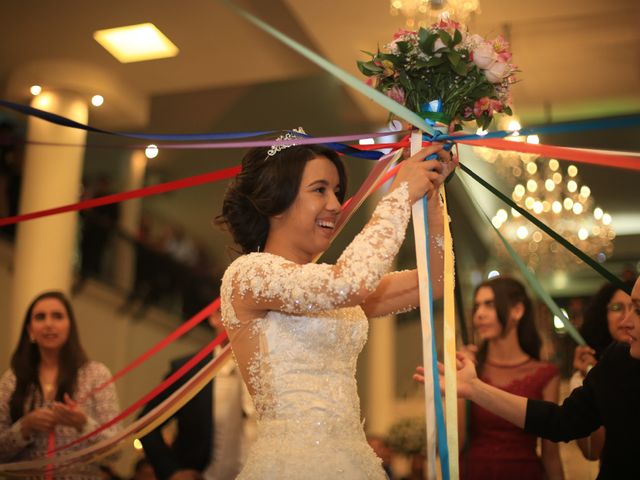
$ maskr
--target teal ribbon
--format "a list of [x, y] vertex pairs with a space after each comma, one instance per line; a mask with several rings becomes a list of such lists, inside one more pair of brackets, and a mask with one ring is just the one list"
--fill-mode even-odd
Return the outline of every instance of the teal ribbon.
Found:
[[228, 0], [220, 0], [241, 16], [259, 28], [280, 41], [306, 58], [331, 74], [341, 81], [372, 100], [390, 112], [421, 130], [432, 134], [433, 130], [430, 126], [426, 125], [421, 117], [407, 108], [375, 89], [365, 84], [362, 80], [355, 77], [271, 26], [262, 20], [254, 16], [232, 2]]
[[[466, 184], [463, 180], [462, 183], [473, 202], [496, 233], [505, 247], [508, 253], [529, 285], [530, 285], [537, 295], [547, 306], [554, 315], [561, 319], [569, 335], [580, 345], [586, 345], [586, 342], [565, 314], [553, 300], [546, 290], [542, 286], [510, 244], [493, 224], [486, 213], [471, 195]], [[470, 170], [464, 169], [465, 173], [469, 174]]]
[[532, 215], [525, 209], [516, 204], [513, 200], [483, 179], [463, 164], [460, 164], [460, 168], [478, 183], [488, 190], [535, 225], [546, 233], [568, 250], [596, 271], [617, 288], [631, 295], [631, 287], [623, 282], [616, 276], [585, 253], [549, 227]]
[[[440, 461], [443, 480], [450, 480], [449, 459], [449, 453], [444, 412], [440, 387], [438, 365], [437, 350], [435, 336], [435, 328], [433, 310], [433, 298], [431, 284], [429, 284], [429, 303], [428, 307], [430, 312], [431, 336], [432, 363], [431, 368], [433, 380], [433, 390], [436, 421], [438, 450], [440, 457]], [[429, 280], [431, 277], [430, 266], [429, 243], [428, 211], [427, 200], [425, 195], [422, 200], [423, 201], [424, 223], [426, 243], [426, 257], [427, 273]]]

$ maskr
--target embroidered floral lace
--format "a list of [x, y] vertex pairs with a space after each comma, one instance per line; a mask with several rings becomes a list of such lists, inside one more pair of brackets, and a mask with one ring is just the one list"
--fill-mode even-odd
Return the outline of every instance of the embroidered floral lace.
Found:
[[[258, 437], [252, 448], [240, 479], [386, 479], [379, 460], [367, 444], [360, 419], [360, 407], [355, 376], [357, 358], [366, 341], [368, 323], [363, 311], [357, 304], [363, 291], [372, 292], [389, 268], [403, 240], [410, 215], [408, 185], [403, 184], [381, 200], [368, 224], [344, 252], [335, 265], [319, 264], [299, 265], [268, 253], [253, 253], [240, 257], [227, 269], [222, 282], [222, 314], [236, 359], [252, 395], [258, 414]], [[255, 300], [266, 299], [277, 306], [261, 318], [237, 319], [234, 302], [248, 295]]]
[[[14, 374], [10, 369], [0, 377], [0, 463], [38, 459], [45, 456], [48, 448], [48, 435], [43, 433], [34, 434], [26, 440], [21, 433], [22, 419], [12, 422], [9, 410], [9, 401], [15, 389], [16, 379]], [[80, 436], [90, 432], [117, 415], [119, 410], [115, 387], [110, 385], [86, 401], [81, 407], [87, 416], [87, 422], [81, 433], [71, 427], [59, 425], [55, 428], [56, 447], [66, 445]], [[75, 398], [83, 398], [96, 387], [111, 378], [111, 374], [105, 365], [91, 360], [79, 369], [75, 394]], [[97, 465], [81, 465], [55, 472], [53, 476], [54, 480], [99, 480], [103, 478]], [[99, 434], [69, 449], [68, 452], [85, 448], [90, 444], [103, 440], [117, 433], [119, 426], [112, 426]], [[40, 393], [35, 393], [35, 407], [41, 407], [43, 403]], [[31, 397], [29, 397], [25, 405], [31, 405]], [[39, 476], [27, 478], [35, 479], [44, 477]]]

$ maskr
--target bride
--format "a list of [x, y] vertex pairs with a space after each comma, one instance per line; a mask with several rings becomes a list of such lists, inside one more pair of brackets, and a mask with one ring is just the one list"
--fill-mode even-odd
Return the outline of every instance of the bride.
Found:
[[[441, 236], [443, 225], [437, 188], [455, 165], [440, 145], [435, 144], [404, 161], [387, 195], [380, 201], [370, 220], [333, 265], [311, 263], [314, 258], [328, 248], [346, 191], [346, 171], [337, 153], [321, 146], [283, 146], [251, 149], [242, 160], [242, 170], [226, 193], [218, 223], [226, 226], [244, 254], [230, 265], [223, 276], [221, 294], [223, 320], [238, 364], [258, 411], [258, 435], [239, 479], [386, 479], [381, 463], [365, 440], [355, 377], [356, 360], [367, 338], [367, 319], [407, 310], [418, 306], [418, 276], [416, 270], [387, 274], [403, 240], [413, 202], [428, 195], [430, 243], [434, 288], [441, 291], [442, 267]], [[423, 160], [435, 152], [443, 161]]]

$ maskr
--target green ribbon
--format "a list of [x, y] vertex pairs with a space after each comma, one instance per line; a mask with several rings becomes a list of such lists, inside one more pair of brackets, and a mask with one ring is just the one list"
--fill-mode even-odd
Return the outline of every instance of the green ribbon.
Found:
[[408, 122], [420, 130], [433, 135], [433, 128], [425, 123], [422, 117], [375, 89], [365, 84], [363, 80], [357, 78], [327, 60], [284, 34], [258, 18], [249, 13], [229, 0], [220, 0], [245, 19], [299, 53], [306, 58], [331, 74], [344, 83], [358, 91], [398, 117]]
[[488, 190], [535, 225], [592, 268], [617, 288], [631, 295], [631, 288], [612, 273], [563, 237], [532, 215], [526, 210], [516, 204], [513, 200], [484, 180], [464, 165], [460, 164], [461, 169]]
[[451, 118], [446, 115], [442, 112], [430, 112], [424, 111], [417, 114], [425, 120], [430, 120], [434, 122], [439, 122], [443, 124], [448, 125], [452, 122]]
[[[469, 196], [483, 215], [486, 220], [497, 234], [505, 247], [508, 253], [528, 283], [532, 288], [540, 299], [546, 304], [550, 311], [562, 321], [569, 335], [580, 345], [586, 345], [586, 342], [565, 314], [553, 300], [546, 290], [542, 286], [510, 244], [493, 224], [486, 213], [479, 205], [475, 199], [470, 193], [469, 189], [465, 182], [460, 180]], [[463, 168], [468, 175], [470, 170]]]

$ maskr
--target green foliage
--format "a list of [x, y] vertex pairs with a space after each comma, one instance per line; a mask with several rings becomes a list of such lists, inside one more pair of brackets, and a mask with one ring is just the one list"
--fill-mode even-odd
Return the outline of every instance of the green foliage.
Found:
[[[484, 128], [490, 123], [494, 112], [510, 113], [509, 100], [510, 77], [515, 69], [509, 64], [508, 74], [495, 84], [489, 81], [487, 71], [479, 68], [473, 61], [473, 49], [482, 44], [499, 45], [486, 42], [478, 35], [471, 37], [457, 22], [447, 21], [416, 31], [399, 31], [391, 42], [375, 54], [364, 52], [372, 58], [368, 61], [357, 63], [359, 70], [368, 77], [375, 77], [375, 88], [397, 100], [402, 99], [405, 106], [420, 115], [424, 104], [437, 99], [442, 100], [444, 117], [450, 120], [476, 120], [477, 124]], [[502, 40], [501, 46], [509, 46]], [[484, 110], [478, 107], [480, 100]]]

